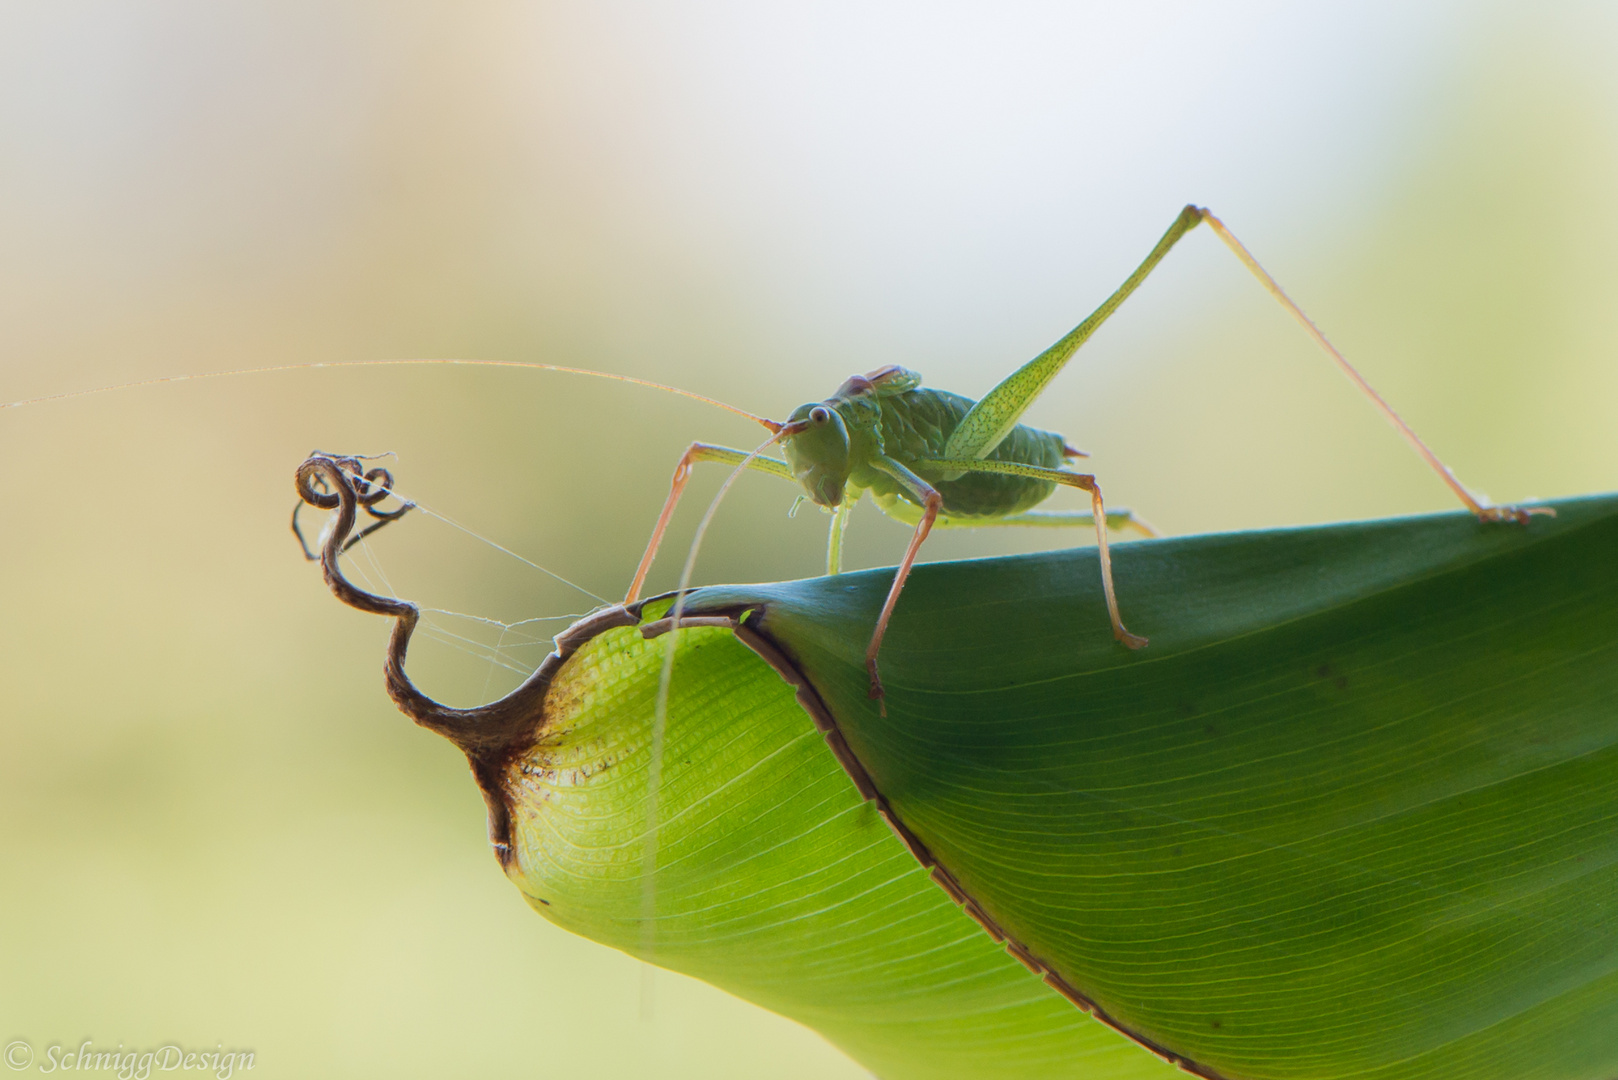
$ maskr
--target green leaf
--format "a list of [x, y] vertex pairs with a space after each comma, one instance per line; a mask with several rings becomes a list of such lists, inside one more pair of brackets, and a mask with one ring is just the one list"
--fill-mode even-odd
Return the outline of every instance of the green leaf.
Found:
[[[1618, 1059], [1618, 497], [1571, 501], [1525, 527], [1478, 524], [1466, 514], [1122, 545], [1114, 555], [1124, 617], [1153, 643], [1133, 654], [1110, 640], [1093, 550], [918, 567], [881, 654], [888, 715], [867, 698], [862, 653], [890, 572], [694, 592], [686, 614], [747, 614], [744, 636], [775, 645], [806, 684], [807, 713], [778, 673], [723, 627], [679, 629], [659, 792], [655, 890], [645, 890], [650, 735], [665, 638], [646, 643], [635, 628], [614, 628], [589, 640], [555, 675], [535, 745], [509, 762], [500, 791], [513, 812], [511, 877], [545, 916], [584, 935], [700, 977], [814, 1027], [884, 1077], [1168, 1076], [1172, 1068], [1090, 1019], [1005, 952], [937, 886], [877, 813], [885, 806], [921, 853], [1058, 986], [1201, 1074], [1234, 1077], [1612, 1077]], [[831, 721], [878, 800], [864, 800], [811, 720]]]
[[644, 860], [651, 730], [665, 639], [646, 643], [635, 628], [619, 628], [597, 636], [569, 660], [550, 687], [539, 744], [514, 764], [505, 791], [514, 805], [512, 878], [539, 912], [569, 930], [701, 979], [811, 1026], [884, 1078], [1171, 1077], [1176, 1071], [1080, 1013], [1006, 954], [937, 887], [852, 784], [779, 675], [724, 629], [680, 630], [659, 796], [654, 935], [647, 941]]

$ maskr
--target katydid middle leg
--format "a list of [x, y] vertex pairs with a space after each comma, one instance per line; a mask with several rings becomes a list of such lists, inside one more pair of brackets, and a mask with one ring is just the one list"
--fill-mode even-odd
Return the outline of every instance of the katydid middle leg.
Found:
[[[922, 504], [922, 514], [894, 577], [866, 651], [866, 663], [870, 681], [868, 696], [881, 702], [885, 694], [878, 671], [877, 657], [892, 613], [922, 544], [927, 537], [942, 507], [942, 495], [903, 464], [883, 455], [873, 462], [874, 466], [897, 480]], [[880, 709], [886, 714], [885, 703]]]
[[841, 573], [843, 544], [849, 517], [857, 496], [846, 496], [832, 512], [832, 518], [829, 529], [827, 552], [827, 576], [834, 576]]
[[[950, 462], [961, 471], [999, 472], [1048, 479], [1092, 492], [1092, 511], [1032, 511], [1001, 517], [975, 518], [952, 517], [931, 511], [936, 491], [907, 469], [903, 475], [884, 465], [877, 466], [894, 475], [923, 502], [914, 516], [889, 511], [889, 515], [906, 522], [914, 520], [917, 526], [888, 594], [867, 652], [867, 665], [871, 680], [871, 698], [884, 696], [877, 665], [877, 657], [888, 622], [921, 546], [932, 529], [955, 529], [989, 527], [1042, 527], [1047, 528], [1096, 527], [1102, 548], [1104, 591], [1114, 624], [1121, 633], [1119, 639], [1132, 648], [1144, 647], [1146, 639], [1125, 630], [1118, 618], [1105, 539], [1107, 529], [1133, 528], [1150, 538], [1158, 535], [1155, 529], [1128, 510], [1106, 510], [1094, 477], [1029, 466], [1000, 467], [1004, 462]], [[834, 521], [833, 537], [840, 535]]]
[[1104, 594], [1114, 634], [1118, 641], [1132, 649], [1139, 649], [1148, 645], [1148, 639], [1130, 632], [1122, 622], [1114, 588], [1107, 534], [1107, 517], [1101, 490], [1093, 475], [1076, 473], [1013, 462], [950, 459], [917, 462], [928, 469], [951, 473], [973, 472], [1017, 476], [1045, 481], [1080, 489], [1089, 493], [1092, 505], [1092, 517], [1095, 524], [1099, 560]]

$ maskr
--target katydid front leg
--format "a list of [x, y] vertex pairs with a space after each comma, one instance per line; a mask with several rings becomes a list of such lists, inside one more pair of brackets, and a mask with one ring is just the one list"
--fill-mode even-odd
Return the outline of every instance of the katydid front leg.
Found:
[[627, 606], [638, 599], [672, 516], [688, 481], [695, 464], [702, 462], [721, 462], [735, 467], [745, 464], [748, 468], [791, 481], [796, 480], [785, 462], [718, 445], [693, 443], [680, 458], [671, 480], [670, 491], [623, 603]]

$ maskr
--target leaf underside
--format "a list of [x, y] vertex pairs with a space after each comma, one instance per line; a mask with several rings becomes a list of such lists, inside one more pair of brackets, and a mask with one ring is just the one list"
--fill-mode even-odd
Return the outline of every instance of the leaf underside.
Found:
[[[991, 922], [1060, 982], [1123, 1028], [1211, 1077], [1615, 1077], [1618, 1057], [1618, 496], [1569, 501], [1525, 526], [1480, 524], [1465, 514], [1120, 545], [1113, 556], [1124, 616], [1152, 645], [1132, 654], [1110, 638], [1093, 550], [917, 567], [882, 649], [887, 716], [868, 699], [862, 653], [892, 571], [694, 592], [687, 614], [748, 611], [747, 625], [779, 648], [811, 687], [887, 808]], [[654, 889], [644, 879], [652, 711], [665, 646], [622, 627], [597, 636], [565, 664], [551, 689], [539, 743], [513, 767], [515, 880], [541, 913], [572, 930], [706, 980], [812, 1026], [884, 1077], [1154, 1077], [1174, 1069], [1078, 1010], [1004, 951], [937, 886], [856, 789], [780, 675], [724, 628], [679, 629], [660, 787]]]

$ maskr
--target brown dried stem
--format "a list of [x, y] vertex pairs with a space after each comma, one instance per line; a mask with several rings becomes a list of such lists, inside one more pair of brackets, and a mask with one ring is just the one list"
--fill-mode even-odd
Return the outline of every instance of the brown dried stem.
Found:
[[[557, 669], [580, 644], [609, 627], [634, 625], [639, 618], [620, 606], [606, 608], [577, 623], [557, 639], [556, 648], [521, 686], [497, 701], [469, 709], [447, 707], [419, 692], [405, 672], [406, 651], [421, 614], [415, 603], [376, 595], [354, 585], [344, 576], [339, 561], [356, 523], [359, 507], [370, 508], [391, 492], [391, 477], [381, 468], [366, 472], [357, 458], [315, 452], [298, 467], [295, 486], [302, 502], [323, 509], [335, 509], [338, 516], [318, 555], [325, 581], [338, 599], [351, 608], [396, 619], [384, 666], [387, 692], [396, 705], [418, 724], [445, 736], [465, 753], [488, 804], [491, 843], [504, 864], [510, 857], [510, 813], [502, 783], [503, 768], [515, 757], [530, 748], [543, 721], [544, 698]], [[395, 519], [410, 506], [391, 513]]]

